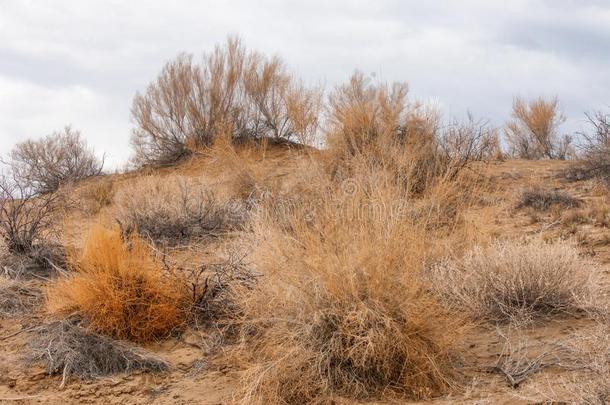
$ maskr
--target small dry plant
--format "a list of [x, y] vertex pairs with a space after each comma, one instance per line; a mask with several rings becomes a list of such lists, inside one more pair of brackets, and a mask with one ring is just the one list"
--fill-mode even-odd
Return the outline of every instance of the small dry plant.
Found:
[[532, 208], [539, 211], [545, 211], [554, 206], [558, 206], [562, 208], [573, 208], [578, 207], [582, 204], [580, 200], [563, 191], [543, 189], [538, 187], [525, 190], [520, 195], [516, 204], [516, 208]]
[[143, 178], [116, 193], [115, 200], [117, 208], [117, 219], [125, 233], [136, 231], [146, 237], [171, 244], [175, 244], [192, 239], [217, 236], [240, 227], [246, 219], [247, 215], [246, 206], [238, 200], [220, 201], [215, 194], [195, 179], [177, 176], [164, 177], [166, 178], [150, 177]]
[[25, 282], [12, 279], [2, 276], [0, 276], [0, 318], [5, 317], [11, 317], [24, 314], [31, 310], [35, 306], [39, 304], [42, 300], [42, 295], [39, 289], [29, 285]]
[[154, 259], [148, 246], [135, 235], [124, 241], [118, 229], [106, 229], [97, 225], [88, 235], [81, 252], [73, 254], [70, 258], [72, 273], [50, 284], [47, 290], [47, 307], [50, 312], [58, 316], [78, 314], [94, 331], [117, 338], [142, 342], [166, 336], [185, 322], [185, 293], [180, 287], [182, 283], [171, 273], [164, 270], [161, 264]]
[[595, 310], [599, 289], [599, 281], [600, 273], [598, 268], [580, 257], [577, 250], [566, 242], [558, 242], [550, 245], [537, 240], [529, 243], [507, 241], [495, 243], [486, 248], [480, 247], [473, 249], [460, 260], [448, 260], [433, 266], [429, 273], [431, 287], [439, 297], [449, 305], [461, 311], [468, 311], [473, 318], [496, 322], [519, 321], [550, 316], [556, 314], [572, 314]]
[[99, 377], [117, 373], [127, 373], [135, 371], [146, 371], [153, 372], [166, 371], [169, 367], [168, 363], [154, 355], [127, 342], [114, 340], [106, 336], [89, 331], [81, 326], [77, 319], [71, 318], [44, 324], [36, 329], [34, 336], [29, 343], [32, 351], [29, 361], [46, 363], [47, 372], [52, 375], [58, 374], [62, 376], [61, 386], [65, 385], [70, 377], [85, 378]]

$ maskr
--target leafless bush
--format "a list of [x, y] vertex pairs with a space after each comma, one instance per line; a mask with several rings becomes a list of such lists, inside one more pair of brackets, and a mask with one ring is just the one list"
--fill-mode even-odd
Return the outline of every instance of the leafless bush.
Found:
[[40, 290], [29, 286], [23, 282], [10, 279], [0, 275], [0, 317], [9, 317], [23, 314], [30, 310], [41, 301], [42, 296]]
[[73, 376], [80, 378], [92, 378], [117, 373], [125, 373], [138, 370], [154, 372], [164, 371], [169, 368], [168, 364], [159, 358], [127, 342], [114, 340], [105, 336], [90, 332], [85, 329], [73, 318], [49, 323], [37, 328], [34, 338], [30, 342], [32, 352], [31, 361], [40, 361], [45, 363], [49, 374], [62, 374], [62, 386]]
[[455, 122], [447, 127], [439, 133], [439, 144], [451, 165], [453, 171], [458, 171], [464, 168], [473, 161], [491, 160], [501, 154], [498, 135], [496, 129], [489, 126], [489, 123], [483, 120], [476, 121], [470, 114], [466, 123]]
[[126, 232], [136, 231], [157, 241], [175, 243], [193, 238], [216, 236], [241, 225], [245, 219], [247, 214], [245, 206], [238, 201], [220, 201], [215, 194], [194, 179], [174, 176], [165, 178], [157, 178], [151, 177], [140, 179], [137, 183], [118, 191], [115, 197], [117, 208], [117, 218]]
[[546, 384], [536, 384], [535, 391], [548, 402], [575, 403], [579, 404], [604, 405], [608, 404], [610, 400], [610, 345], [610, 331], [607, 320], [601, 319], [599, 323], [592, 329], [588, 329], [577, 332], [564, 341], [557, 342], [558, 350], [561, 354], [561, 367], [578, 373], [565, 377], [555, 378]]
[[72, 183], [85, 178], [99, 175], [103, 167], [103, 160], [98, 159], [82, 137], [79, 131], [73, 130], [68, 126], [61, 132], [56, 132], [39, 140], [30, 140], [17, 144], [10, 153], [10, 159], [8, 163], [17, 178], [23, 183], [37, 193], [47, 193], [56, 191], [61, 185]]
[[535, 356], [534, 352], [540, 352], [540, 348], [532, 344], [526, 339], [521, 336], [515, 341], [515, 339], [506, 335], [498, 329], [498, 332], [504, 343], [502, 350], [495, 365], [490, 370], [500, 374], [505, 378], [511, 388], [517, 388], [532, 375], [542, 370], [547, 367], [558, 364], [559, 360], [557, 350], [551, 349], [544, 350]]
[[22, 254], [32, 252], [36, 244], [41, 242], [52, 228], [55, 217], [61, 209], [62, 195], [55, 193], [50, 193], [39, 195], [34, 193], [32, 189], [22, 183], [22, 179], [13, 178], [6, 176], [0, 176], [0, 235], [9, 251], [13, 253]]
[[565, 122], [565, 116], [559, 110], [559, 103], [557, 98], [546, 100], [542, 98], [527, 102], [520, 98], [516, 98], [513, 103], [512, 120], [507, 123], [505, 133], [512, 155], [524, 159], [566, 159], [572, 151], [571, 144], [573, 140], [565, 134], [562, 138], [558, 133], [559, 126]]
[[547, 190], [540, 188], [532, 188], [522, 192], [517, 201], [516, 208], [530, 207], [540, 211], [545, 211], [556, 205], [565, 208], [574, 208], [580, 206], [581, 202], [579, 199], [573, 197], [566, 192], [554, 190]]
[[230, 38], [224, 47], [217, 46], [213, 52], [204, 56], [200, 64], [194, 63], [192, 56], [183, 54], [165, 65], [157, 80], [149, 86], [145, 93], [135, 95], [131, 114], [137, 126], [133, 131], [132, 142], [136, 151], [135, 161], [140, 164], [172, 162], [188, 154], [191, 148], [210, 146], [219, 137], [228, 136], [230, 140], [270, 138], [280, 140], [306, 142], [316, 133], [320, 103], [320, 91], [308, 89], [288, 72], [282, 61], [278, 57], [268, 58], [256, 52], [248, 52], [238, 39]]
[[580, 258], [576, 249], [564, 242], [548, 245], [538, 241], [530, 243], [498, 242], [487, 248], [475, 248], [461, 260], [452, 260], [433, 266], [430, 275], [430, 282], [433, 290], [449, 305], [460, 310], [470, 312], [474, 318], [497, 322], [530, 320], [555, 314], [572, 314], [587, 311], [594, 313], [597, 303], [600, 273], [596, 267]]
[[610, 114], [605, 114], [600, 111], [593, 114], [587, 114], [586, 116], [589, 123], [593, 130], [592, 133], [583, 132], [579, 134], [584, 141], [582, 147], [584, 162], [577, 167], [572, 169], [573, 177], [585, 178], [597, 177], [610, 184]]

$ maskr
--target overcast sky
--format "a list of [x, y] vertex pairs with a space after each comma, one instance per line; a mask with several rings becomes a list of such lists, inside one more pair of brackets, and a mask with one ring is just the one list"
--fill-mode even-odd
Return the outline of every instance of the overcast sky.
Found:
[[610, 110], [610, 0], [385, 0], [231, 1], [194, 1], [0, 0], [0, 154], [6, 153], [16, 141], [43, 136], [68, 124], [80, 130], [99, 152], [106, 152], [108, 165], [114, 168], [129, 158], [130, 108], [133, 95], [155, 78], [165, 61], [184, 51], [199, 55], [232, 34], [240, 35], [248, 48], [282, 56], [293, 70], [308, 81], [330, 87], [348, 78], [355, 69], [389, 80], [408, 81], [413, 98], [438, 102], [446, 118], [463, 116], [467, 110], [500, 126], [510, 113], [513, 96], [558, 96], [569, 120], [563, 129], [571, 132], [583, 126], [583, 112], [598, 109]]

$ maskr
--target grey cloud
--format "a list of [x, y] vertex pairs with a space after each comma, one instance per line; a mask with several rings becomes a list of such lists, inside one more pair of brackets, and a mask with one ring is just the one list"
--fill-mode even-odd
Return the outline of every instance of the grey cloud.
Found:
[[0, 0], [0, 154], [20, 139], [44, 135], [68, 122], [79, 128], [98, 149], [108, 154], [111, 165], [117, 166], [129, 156], [129, 109], [134, 92], [143, 89], [157, 74], [164, 62], [183, 51], [199, 55], [230, 34], [240, 34], [249, 48], [283, 56], [290, 67], [310, 82], [324, 84], [329, 88], [346, 79], [356, 68], [388, 80], [408, 81], [414, 98], [435, 100], [442, 106], [446, 117], [463, 116], [468, 109], [500, 126], [508, 116], [513, 95], [558, 95], [570, 119], [565, 130], [577, 129], [584, 111], [609, 105], [610, 83], [610, 2], [599, 0], [514, 0], [501, 3], [487, 0], [440, 1], [390, 0], [373, 2], [357, 0], [315, 0], [307, 2], [279, 0], [179, 1], [57, 0], [50, 2], [41, 0], [17, 1]]

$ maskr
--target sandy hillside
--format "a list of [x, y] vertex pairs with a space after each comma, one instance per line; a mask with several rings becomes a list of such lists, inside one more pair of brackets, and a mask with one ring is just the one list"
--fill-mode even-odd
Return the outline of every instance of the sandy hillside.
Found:
[[[62, 376], [49, 376], [40, 364], [27, 364], [28, 343], [37, 324], [47, 317], [41, 302], [32, 312], [0, 321], [0, 403], [24, 403], [175, 404], [218, 404], [230, 402], [235, 389], [240, 385], [240, 370], [221, 361], [222, 353], [206, 355], [202, 343], [205, 332], [191, 329], [178, 336], [156, 343], [147, 345], [147, 349], [169, 362], [171, 371], [156, 374], [139, 372], [90, 380], [69, 379], [61, 388]], [[514, 160], [477, 166], [473, 169], [483, 176], [481, 199], [466, 216], [480, 233], [499, 239], [539, 236], [546, 241], [564, 239], [574, 242], [582, 256], [602, 267], [606, 292], [610, 281], [610, 204], [593, 181], [568, 181], [562, 174], [569, 163], [552, 161], [525, 161]], [[463, 387], [451, 396], [434, 399], [432, 403], [537, 403], [574, 398], [574, 392], [582, 389], [590, 377], [589, 370], [561, 367], [564, 360], [556, 355], [558, 345], [570, 341], [575, 334], [598, 334], [600, 320], [556, 317], [547, 321], [538, 321], [521, 329], [516, 333], [481, 324], [468, 331], [463, 368]], [[200, 178], [212, 188], [225, 189], [227, 182], [235, 182], [235, 176], [225, 174], [239, 170], [242, 161], [256, 165], [258, 180], [283, 183], [290, 172], [294, 159], [283, 152], [271, 152], [263, 156], [238, 157], [228, 169], [205, 157], [196, 158], [179, 166], [148, 172], [153, 176], [181, 175]], [[76, 247], [82, 235], [92, 223], [112, 220], [112, 204], [92, 208], [84, 202], [68, 214], [63, 225], [64, 238]], [[553, 208], [543, 211], [514, 207], [521, 192], [534, 186], [564, 192], [582, 201], [578, 208]], [[143, 173], [107, 176], [78, 186], [73, 196], [86, 200], [90, 194], [87, 190], [100, 182], [110, 182], [114, 191], [128, 186]], [[520, 371], [526, 370], [526, 378], [512, 387], [498, 362], [509, 347], [513, 352], [513, 359], [522, 359]], [[232, 242], [230, 235], [208, 241], [203, 247], [193, 247], [187, 252], [191, 259], [194, 251], [198, 260], [212, 260]], [[32, 279], [27, 282], [34, 288], [44, 288], [46, 280]], [[173, 253], [178, 261], [187, 256], [184, 249]]]

